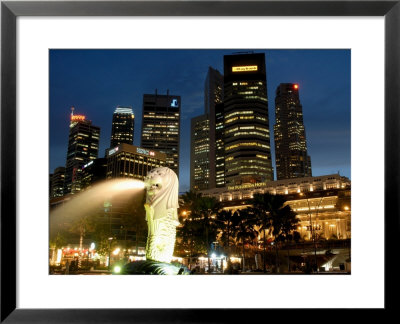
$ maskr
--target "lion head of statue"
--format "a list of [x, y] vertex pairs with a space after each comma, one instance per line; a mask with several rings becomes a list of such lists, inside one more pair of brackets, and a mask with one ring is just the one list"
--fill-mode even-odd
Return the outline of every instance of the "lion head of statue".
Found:
[[162, 167], [153, 169], [149, 172], [145, 178], [144, 182], [146, 191], [146, 203], [155, 208], [155, 218], [159, 218], [163, 217], [163, 210], [179, 207], [178, 200], [178, 191], [179, 185], [178, 178], [174, 171], [166, 167]]

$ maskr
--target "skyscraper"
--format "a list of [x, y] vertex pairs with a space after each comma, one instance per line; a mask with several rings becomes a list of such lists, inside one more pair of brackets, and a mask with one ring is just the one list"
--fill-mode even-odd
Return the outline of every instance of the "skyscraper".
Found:
[[98, 154], [100, 131], [99, 127], [92, 125], [92, 122], [86, 119], [85, 115], [74, 115], [72, 107], [70, 124], [69, 137], [67, 156], [64, 187], [65, 189], [64, 194], [69, 193], [76, 193], [81, 190], [80, 175], [83, 166], [92, 160], [96, 159]]
[[223, 103], [218, 103], [215, 107], [215, 187], [219, 188], [224, 187], [225, 183], [225, 160], [224, 137], [224, 107]]
[[223, 76], [218, 70], [213, 68], [210, 66], [208, 70], [205, 82], [204, 91], [204, 105], [205, 109], [204, 114], [212, 114], [215, 110], [215, 105], [223, 102]]
[[180, 127], [180, 116], [181, 100], [180, 96], [172, 95], [171, 96], [167, 90], [167, 95], [159, 95], [156, 90], [156, 94], [144, 94], [143, 99], [143, 113], [142, 124], [141, 147], [148, 149], [152, 149], [166, 154], [166, 166], [170, 168], [179, 176], [179, 167]]
[[191, 119], [191, 146], [190, 169], [190, 189], [195, 191], [200, 190], [210, 189], [210, 120], [209, 115], [205, 114]]
[[224, 136], [225, 158], [225, 179], [226, 185], [237, 185], [269, 181], [273, 180], [273, 173], [271, 157], [266, 76], [265, 57], [264, 53], [250, 54], [244, 54], [224, 55]]
[[[202, 190], [217, 187], [217, 148], [219, 143], [217, 141], [218, 134], [216, 125], [217, 121], [216, 105], [222, 104], [223, 98], [223, 77], [218, 70], [209, 66], [204, 87], [204, 114], [193, 118], [191, 122], [191, 166], [190, 173], [191, 181], [190, 190]], [[219, 160], [223, 160], [223, 155]]]
[[[209, 67], [205, 82], [204, 93], [204, 101], [205, 107], [204, 114], [207, 114], [209, 117], [209, 124], [210, 128], [209, 135], [210, 146], [209, 155], [209, 188], [213, 188], [218, 187], [216, 179], [217, 177], [217, 167], [218, 163], [217, 148], [218, 144], [217, 142], [217, 138], [219, 135], [217, 127], [217, 113], [216, 106], [223, 103], [223, 75], [216, 69]], [[221, 160], [221, 156], [219, 160]]]
[[122, 107], [118, 106], [113, 114], [112, 126], [111, 137], [110, 149], [122, 143], [133, 145], [134, 135], [134, 115], [131, 107]]
[[307, 153], [307, 148], [305, 130], [303, 120], [302, 106], [299, 97], [299, 85], [291, 83], [281, 83], [277, 88], [276, 92], [275, 105], [276, 124], [274, 126], [275, 152], [276, 162], [277, 180], [302, 177], [308, 177], [312, 176], [311, 167], [311, 160]]
[[64, 196], [64, 187], [65, 171], [65, 167], [57, 167], [52, 175], [51, 180], [51, 198], [60, 197]]

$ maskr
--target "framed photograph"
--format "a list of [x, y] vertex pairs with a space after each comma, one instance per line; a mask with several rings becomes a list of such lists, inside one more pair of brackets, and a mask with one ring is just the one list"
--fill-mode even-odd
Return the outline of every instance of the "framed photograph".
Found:
[[[398, 282], [391, 259], [396, 253], [394, 238], [398, 236], [399, 120], [399, 105], [400, 5], [398, 1], [129, 1], [120, 2], [96, 1], [91, 2], [69, 1], [2, 1], [1, 6], [1, 244], [1, 320], [7, 323], [28, 322], [74, 323], [97, 322], [234, 322], [239, 313], [260, 318], [266, 317], [271, 309], [355, 308], [392, 310], [395, 302], [392, 296]], [[66, 148], [58, 144], [54, 128], [61, 127], [62, 119], [71, 117], [69, 130], [87, 118], [72, 104], [79, 92], [92, 91], [92, 115], [108, 101], [94, 93], [117, 87], [132, 74], [140, 81], [127, 85], [142, 100], [144, 84], [159, 66], [164, 66], [166, 80], [180, 78], [187, 88], [196, 83], [180, 71], [205, 69], [199, 53], [213, 63], [215, 53], [229, 61], [228, 48], [239, 52], [252, 49], [267, 56], [267, 71], [273, 59], [278, 72], [289, 69], [292, 56], [275, 55], [295, 50], [299, 53], [344, 53], [349, 81], [351, 68], [351, 231], [351, 269], [346, 276], [340, 274], [294, 275], [238, 276], [58, 276], [49, 274], [49, 183], [49, 170], [57, 167], [51, 157], [66, 154]], [[310, 57], [314, 64], [303, 64], [303, 75], [317, 74], [326, 84], [343, 83], [341, 87], [332, 86], [331, 103], [323, 102], [326, 118], [334, 118], [341, 110], [338, 91], [350, 91], [348, 83], [334, 76], [339, 73], [333, 58], [327, 55]], [[82, 239], [80, 249], [71, 245], [69, 253], [61, 256], [69, 263], [62, 271], [69, 271], [71, 263], [91, 265], [95, 247], [86, 246], [87, 260], [74, 257], [82, 252]], [[263, 72], [262, 63], [231, 63], [232, 74]], [[200, 100], [185, 105], [182, 97], [182, 122], [188, 130], [193, 111], [202, 111]], [[136, 153], [163, 161], [166, 157], [133, 145]], [[174, 93], [167, 103], [172, 110], [181, 106], [181, 97]], [[107, 146], [105, 156], [116, 156], [121, 144], [116, 142]], [[113, 236], [101, 266], [110, 268]], [[128, 52], [141, 57], [140, 64], [123, 63]], [[125, 114], [133, 110], [115, 100], [115, 113]], [[88, 73], [96, 85], [92, 90], [83, 86]], [[338, 133], [332, 132], [332, 141], [326, 143], [327, 150], [335, 152], [333, 139]], [[344, 227], [335, 233], [343, 238], [349, 234]], [[222, 272], [224, 265], [222, 257], [214, 266]], [[273, 93], [269, 90], [269, 110], [273, 110]], [[301, 91], [295, 79], [289, 91]], [[110, 64], [109, 72], [96, 74], [106, 64]], [[50, 265], [58, 264], [54, 250]], [[343, 204], [343, 214], [350, 213], [349, 206]], [[306, 235], [308, 227], [303, 224], [299, 228]], [[328, 158], [334, 164], [336, 152]], [[80, 171], [90, 166], [79, 165]], [[245, 52], [237, 56], [255, 55]], [[166, 56], [174, 56], [174, 60], [167, 60]], [[188, 138], [181, 142], [189, 146]], [[350, 128], [347, 135], [350, 142]]]

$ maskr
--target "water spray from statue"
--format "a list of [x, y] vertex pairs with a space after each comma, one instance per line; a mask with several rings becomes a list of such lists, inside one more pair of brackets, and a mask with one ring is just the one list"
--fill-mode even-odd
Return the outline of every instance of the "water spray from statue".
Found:
[[175, 173], [169, 168], [163, 167], [149, 171], [144, 181], [123, 178], [104, 181], [76, 195], [71, 196], [69, 201], [51, 211], [50, 216], [50, 231], [54, 230], [60, 224], [81, 219], [95, 213], [96, 209], [115, 199], [128, 201], [137, 200], [142, 200], [146, 194], [144, 207], [146, 211], [145, 217], [148, 227], [148, 233], [146, 245], [146, 260], [128, 263], [118, 269], [120, 274], [188, 274], [190, 270], [179, 264], [171, 264], [176, 238], [176, 228], [179, 224], [177, 213], [178, 206], [178, 179]]

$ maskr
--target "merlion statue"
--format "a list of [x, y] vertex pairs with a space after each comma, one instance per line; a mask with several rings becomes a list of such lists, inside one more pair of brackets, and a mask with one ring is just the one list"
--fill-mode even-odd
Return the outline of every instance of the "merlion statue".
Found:
[[173, 255], [176, 236], [176, 226], [179, 225], [177, 210], [178, 206], [178, 178], [174, 171], [166, 167], [159, 167], [151, 170], [145, 178], [146, 198], [145, 208], [146, 212], [146, 220], [148, 224], [148, 234], [146, 246], [146, 259], [156, 261], [170, 263]]

